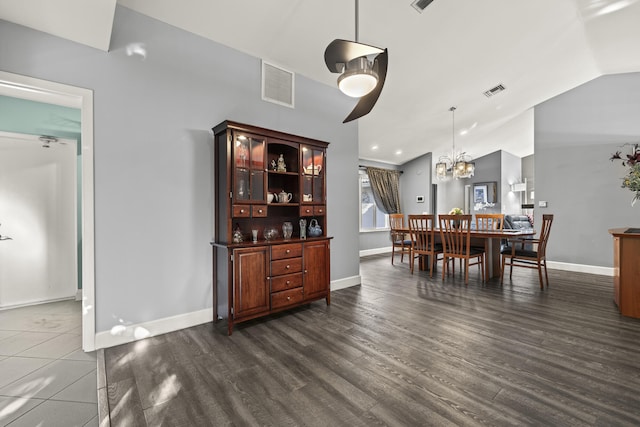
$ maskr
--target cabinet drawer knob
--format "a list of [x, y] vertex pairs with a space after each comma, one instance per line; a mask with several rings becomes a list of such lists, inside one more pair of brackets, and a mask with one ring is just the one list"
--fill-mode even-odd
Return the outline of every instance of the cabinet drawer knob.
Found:
[[288, 249], [285, 251], [288, 255], [290, 252], [290, 250]]
[[287, 279], [286, 284], [289, 285], [290, 283], [289, 279], [288, 281]]
[[290, 265], [288, 265], [287, 264], [286, 269], [290, 269]]
[[306, 209], [305, 211], [306, 213], [310, 213], [310, 209]]
[[245, 212], [244, 209], [241, 209], [240, 212], [241, 214]]
[[288, 302], [291, 298], [290, 296], [287, 296], [287, 297]]
[[260, 209], [259, 208], [258, 213], [263, 213], [263, 211], [264, 210]]
[[307, 272], [306, 268], [304, 271], [305, 275]]

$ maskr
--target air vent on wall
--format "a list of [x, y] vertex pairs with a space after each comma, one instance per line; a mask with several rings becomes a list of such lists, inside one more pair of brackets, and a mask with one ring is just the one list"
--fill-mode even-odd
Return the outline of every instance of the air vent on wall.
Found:
[[262, 60], [262, 99], [270, 102], [289, 107], [294, 108], [295, 73], [289, 71], [275, 66]]
[[484, 94], [486, 97], [490, 97], [496, 94], [505, 90], [506, 88], [501, 84], [498, 85], [484, 92]]
[[435, 0], [416, 0], [411, 4], [418, 12], [423, 13], [421, 12]]

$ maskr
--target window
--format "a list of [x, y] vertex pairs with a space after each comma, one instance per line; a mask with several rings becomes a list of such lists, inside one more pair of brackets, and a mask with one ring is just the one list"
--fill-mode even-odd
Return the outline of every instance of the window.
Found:
[[360, 199], [360, 231], [369, 231], [388, 230], [389, 226], [388, 215], [379, 209], [376, 204], [374, 198], [370, 185], [369, 179], [366, 173], [360, 173], [359, 177]]

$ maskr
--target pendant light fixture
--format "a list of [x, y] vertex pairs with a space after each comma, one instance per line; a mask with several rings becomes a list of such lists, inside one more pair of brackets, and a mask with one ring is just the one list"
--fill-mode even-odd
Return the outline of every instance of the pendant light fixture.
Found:
[[446, 179], [450, 173], [455, 179], [473, 177], [475, 170], [475, 164], [472, 162], [470, 157], [464, 152], [456, 152], [455, 145], [455, 113], [456, 107], [454, 105], [448, 110], [452, 112], [452, 152], [450, 156], [449, 155], [441, 156], [435, 166], [436, 178], [440, 180]]
[[336, 39], [329, 44], [325, 51], [325, 62], [330, 72], [342, 74], [337, 79], [339, 89], [348, 96], [360, 99], [357, 105], [344, 122], [348, 122], [368, 114], [375, 104], [381, 92], [386, 77], [387, 65], [387, 50], [358, 42], [359, 8], [359, 1], [355, 0], [355, 41]]

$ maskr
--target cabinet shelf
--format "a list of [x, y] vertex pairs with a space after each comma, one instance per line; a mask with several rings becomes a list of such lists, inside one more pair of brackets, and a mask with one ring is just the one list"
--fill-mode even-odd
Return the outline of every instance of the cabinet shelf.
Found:
[[270, 176], [271, 174], [276, 175], [284, 175], [297, 176], [299, 175], [298, 172], [286, 171], [288, 172], [280, 172], [271, 170], [267, 170]]

